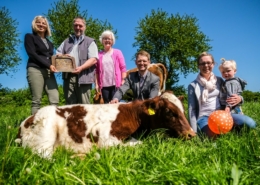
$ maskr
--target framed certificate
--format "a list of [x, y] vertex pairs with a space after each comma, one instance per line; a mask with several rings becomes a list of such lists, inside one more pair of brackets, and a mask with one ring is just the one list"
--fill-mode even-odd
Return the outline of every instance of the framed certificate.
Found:
[[53, 56], [52, 57], [52, 65], [54, 65], [59, 72], [71, 72], [75, 70], [76, 66], [75, 62], [75, 58], [73, 57], [68, 56], [64, 55], [58, 55], [60, 56], [55, 55]]

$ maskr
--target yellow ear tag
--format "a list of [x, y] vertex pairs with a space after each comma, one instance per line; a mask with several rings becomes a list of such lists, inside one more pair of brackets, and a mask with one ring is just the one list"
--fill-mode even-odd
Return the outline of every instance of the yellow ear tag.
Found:
[[148, 110], [149, 115], [154, 115], [155, 113], [154, 109], [153, 109], [149, 107]]

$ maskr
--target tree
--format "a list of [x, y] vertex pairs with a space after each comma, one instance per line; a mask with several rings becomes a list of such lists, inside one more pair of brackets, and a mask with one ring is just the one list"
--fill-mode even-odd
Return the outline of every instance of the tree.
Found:
[[246, 91], [243, 91], [242, 95], [244, 99], [245, 102], [259, 102], [260, 98], [260, 92], [253, 92], [248, 90], [244, 90]]
[[9, 10], [4, 7], [0, 7], [0, 20], [1, 24], [0, 29], [0, 74], [4, 74], [9, 75], [11, 71], [12, 72], [16, 72], [17, 70], [16, 66], [20, 63], [21, 59], [18, 54], [17, 49], [18, 45], [22, 42], [21, 41], [18, 37], [19, 35], [17, 31], [18, 22], [11, 17], [10, 14]]
[[101, 33], [107, 29], [112, 30], [116, 36], [116, 31], [113, 31], [113, 26], [112, 28], [111, 24], [106, 21], [101, 21], [97, 19], [93, 19], [92, 17], [87, 15], [87, 10], [85, 10], [81, 12], [78, 4], [78, 0], [72, 0], [68, 2], [65, 0], [60, 0], [56, 2], [55, 2], [51, 9], [48, 10], [48, 13], [46, 17], [47, 17], [50, 22], [50, 23], [52, 34], [51, 40], [56, 48], [71, 34], [73, 33], [73, 31], [72, 22], [75, 17], [80, 16], [86, 19], [87, 25], [86, 31], [85, 33], [86, 35], [95, 39], [99, 49], [102, 49], [103, 47], [101, 43], [98, 40]]
[[168, 71], [168, 78], [166, 84], [166, 88], [169, 89], [173, 88], [179, 81], [179, 74], [182, 73], [185, 77], [191, 72], [198, 72], [196, 58], [201, 52], [205, 51], [209, 51], [212, 47], [207, 43], [211, 40], [199, 30], [199, 26], [197, 24], [197, 20], [195, 17], [186, 15], [182, 16], [178, 14], [169, 16], [166, 12], [158, 9], [158, 11], [152, 10], [151, 15], [146, 15], [144, 19], [141, 19], [138, 23], [138, 27], [136, 27], [136, 34], [135, 38], [136, 42], [132, 45], [135, 47], [138, 47], [147, 51], [151, 54], [151, 62], [159, 62], [163, 63], [166, 67]]

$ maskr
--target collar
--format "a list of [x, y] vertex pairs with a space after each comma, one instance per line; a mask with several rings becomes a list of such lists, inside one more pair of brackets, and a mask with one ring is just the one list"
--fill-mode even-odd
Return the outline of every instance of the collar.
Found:
[[228, 82], [227, 81], [237, 80], [236, 77], [231, 78], [224, 81]]
[[138, 72], [139, 77], [141, 78], [141, 77], [145, 78], [147, 75], [148, 71], [147, 69], [143, 76]]
[[79, 43], [84, 40], [84, 36], [86, 35], [81, 35], [78, 39], [74, 34], [69, 36], [73, 39], [74, 43], [75, 44]]

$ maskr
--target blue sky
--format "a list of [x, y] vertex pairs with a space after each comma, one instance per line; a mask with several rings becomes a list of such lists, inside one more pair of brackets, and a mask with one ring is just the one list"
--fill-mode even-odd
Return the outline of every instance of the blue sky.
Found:
[[[211, 52], [217, 63], [220, 63], [220, 58], [232, 59], [237, 62], [237, 75], [249, 82], [245, 89], [256, 92], [260, 92], [260, 59], [259, 55], [260, 51], [260, 0], [178, 0], [112, 0], [108, 1], [102, 0], [79, 0], [79, 4], [82, 11], [87, 10], [89, 15], [103, 21], [107, 20], [118, 32], [118, 38], [114, 47], [120, 49], [123, 53], [126, 61], [127, 69], [135, 68], [134, 61], [131, 60], [137, 49], [131, 46], [135, 42], [134, 37], [136, 34], [135, 29], [138, 25], [138, 21], [151, 14], [151, 10], [160, 8], [169, 14], [192, 15], [196, 17], [201, 31], [211, 39], [210, 45], [213, 47]], [[46, 14], [53, 4], [58, 1], [48, 0], [1, 0], [0, 7], [5, 6], [11, 13], [12, 18], [17, 20], [18, 24], [18, 31], [23, 42], [25, 33], [31, 32], [31, 23], [33, 18], [37, 15], [41, 15]], [[19, 47], [19, 53], [22, 60], [19, 70], [12, 78], [10, 76], [0, 75], [0, 84], [11, 89], [16, 89], [28, 87], [26, 79], [26, 70], [27, 56], [22, 43]], [[180, 76], [179, 85], [184, 85], [186, 88], [190, 82], [196, 78], [197, 74], [191, 74], [186, 77]], [[214, 73], [219, 76], [218, 64], [214, 69]], [[58, 83], [63, 83], [59, 79]]]

